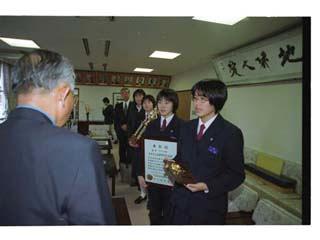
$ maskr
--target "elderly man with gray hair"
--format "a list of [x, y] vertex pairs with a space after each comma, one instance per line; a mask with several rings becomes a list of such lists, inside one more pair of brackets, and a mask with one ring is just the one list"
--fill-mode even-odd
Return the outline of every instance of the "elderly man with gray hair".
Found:
[[74, 70], [69, 60], [59, 54], [43, 50], [37, 50], [24, 56], [13, 66], [12, 79], [13, 90], [17, 97], [17, 106], [9, 115], [7, 120], [0, 125], [0, 225], [90, 225], [115, 224], [114, 210], [112, 206], [98, 145], [88, 138], [72, 132], [65, 128], [61, 128], [68, 119], [73, 107], [73, 92], [75, 81]]

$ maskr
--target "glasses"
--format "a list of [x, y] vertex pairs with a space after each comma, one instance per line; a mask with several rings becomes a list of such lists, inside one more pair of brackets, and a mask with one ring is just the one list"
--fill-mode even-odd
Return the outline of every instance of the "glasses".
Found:
[[79, 99], [77, 95], [74, 94], [74, 91], [70, 90], [67, 95], [67, 97], [70, 96], [72, 97], [72, 101], [74, 106], [76, 106], [78, 102]]
[[205, 103], [209, 101], [210, 100], [206, 97], [202, 96], [196, 96], [198, 97], [193, 97], [193, 99], [192, 99], [194, 103], [197, 102], [201, 103]]
[[79, 97], [78, 96], [74, 96], [73, 101], [73, 105], [76, 106], [77, 106], [77, 105], [79, 101]]

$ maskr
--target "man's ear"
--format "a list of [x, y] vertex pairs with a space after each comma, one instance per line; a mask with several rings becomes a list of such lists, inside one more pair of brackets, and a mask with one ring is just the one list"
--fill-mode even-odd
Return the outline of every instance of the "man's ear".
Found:
[[69, 93], [70, 95], [71, 90], [69, 86], [64, 84], [65, 85], [60, 85], [56, 88], [56, 92], [57, 96], [59, 102], [64, 104], [65, 101], [68, 96]]

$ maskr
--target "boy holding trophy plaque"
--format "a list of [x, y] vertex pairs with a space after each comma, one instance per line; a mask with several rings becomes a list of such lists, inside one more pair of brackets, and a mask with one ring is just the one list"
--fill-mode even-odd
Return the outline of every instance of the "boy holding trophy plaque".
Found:
[[170, 202], [169, 219], [168, 224], [194, 225], [198, 224], [202, 225], [209, 224], [224, 224], [224, 219], [227, 212], [228, 198], [228, 193], [240, 185], [245, 180], [243, 149], [243, 136], [241, 130], [237, 127], [223, 118], [220, 113], [227, 99], [227, 90], [226, 86], [223, 82], [216, 80], [207, 80], [198, 82], [193, 86], [192, 91], [194, 109], [198, 118], [184, 124], [180, 131], [180, 138], [178, 144], [179, 155], [174, 158], [176, 161], [167, 160], [165, 166], [170, 175], [176, 178]]

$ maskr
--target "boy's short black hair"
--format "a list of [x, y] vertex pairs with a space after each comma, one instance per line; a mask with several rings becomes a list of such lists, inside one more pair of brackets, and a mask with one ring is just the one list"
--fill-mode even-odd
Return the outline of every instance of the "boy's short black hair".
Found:
[[215, 108], [215, 112], [217, 113], [222, 110], [223, 107], [228, 97], [227, 88], [225, 84], [222, 81], [218, 80], [209, 79], [205, 79], [196, 83], [192, 88], [192, 96], [194, 97], [196, 93], [200, 96], [203, 96], [208, 98], [210, 105], [213, 105]]
[[109, 104], [107, 103], [111, 103], [110, 102], [108, 97], [104, 97], [103, 100], [103, 102]]
[[179, 104], [179, 99], [177, 94], [174, 90], [170, 89], [164, 89], [160, 91], [157, 96], [157, 104], [161, 99], [165, 98], [164, 99], [173, 103], [173, 108], [172, 112], [175, 113], [178, 108]]
[[142, 103], [146, 100], [148, 100], [152, 102], [153, 106], [153, 109], [156, 105], [156, 102], [154, 97], [151, 95], [145, 95], [142, 101]]
[[135, 96], [139, 94], [140, 95], [146, 96], [144, 95], [146, 95], [144, 90], [142, 89], [136, 89], [133, 94], [133, 98], [135, 98]]

